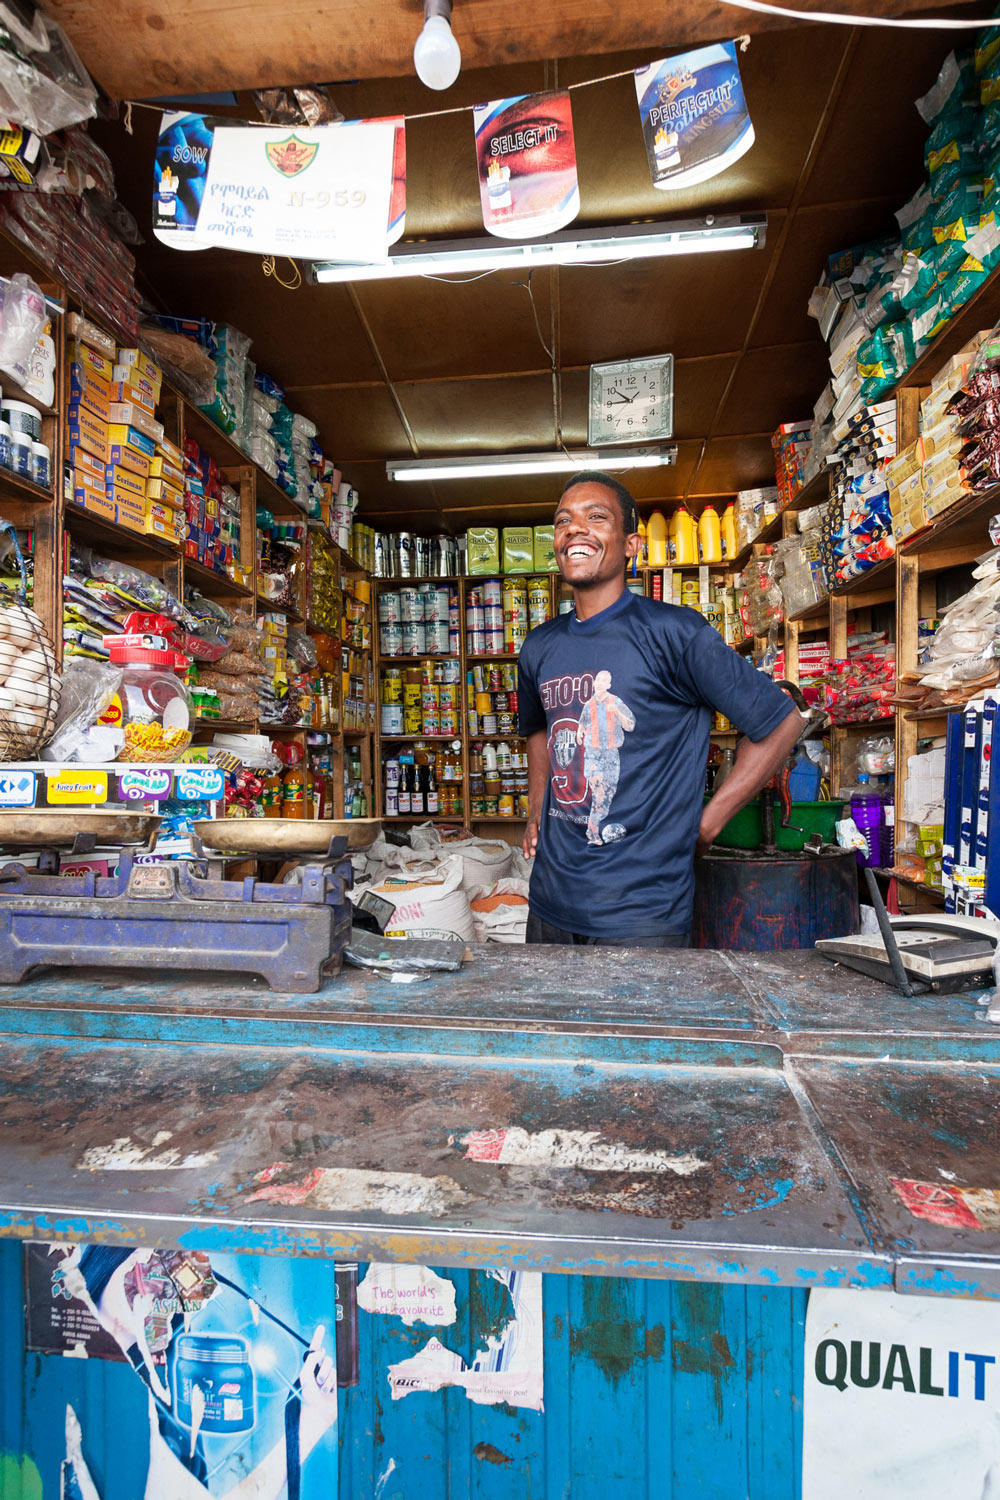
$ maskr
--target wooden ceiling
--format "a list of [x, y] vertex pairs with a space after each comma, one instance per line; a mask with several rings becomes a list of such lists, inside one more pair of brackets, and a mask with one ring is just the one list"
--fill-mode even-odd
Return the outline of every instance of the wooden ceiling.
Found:
[[[805, 304], [830, 252], [894, 229], [893, 213], [921, 181], [925, 129], [912, 103], [933, 81], [952, 40], [941, 33], [822, 27], [756, 30], [740, 64], [757, 142], [728, 172], [692, 190], [663, 194], [650, 185], [630, 75], [574, 90], [573, 106], [582, 206], [579, 223], [593, 225], [739, 211], [768, 214], [766, 247], [722, 255], [533, 273], [498, 272], [471, 282], [420, 280], [285, 289], [264, 275], [259, 259], [222, 250], [182, 255], [151, 240], [138, 252], [144, 287], [164, 309], [233, 324], [253, 337], [252, 359], [287, 386], [289, 404], [318, 422], [323, 443], [361, 494], [363, 514], [376, 525], [455, 533], [474, 521], [544, 519], [559, 493], [557, 478], [390, 484], [385, 459], [531, 450], [586, 443], [587, 368], [592, 361], [669, 351], [675, 355], [677, 467], [625, 475], [641, 500], [686, 498], [692, 507], [774, 479], [769, 436], [779, 422], [808, 416], [827, 376], [825, 349]], [[634, 30], [649, 8], [555, 0], [515, 43], [499, 41], [494, 0], [456, 0], [455, 23], [467, 64], [446, 95], [433, 95], [413, 77], [409, 54], [420, 23], [420, 3], [309, 9], [301, 3], [270, 4], [107, 0], [95, 25], [92, 0], [50, 4], [107, 92], [134, 99], [187, 88], [214, 89], [359, 75], [360, 82], [335, 84], [334, 97], [347, 118], [461, 108], [462, 112], [408, 120], [407, 239], [482, 235], [470, 108], [483, 99], [585, 83], [671, 53], [690, 42], [750, 29], [745, 13], [680, 2], [653, 38]], [[115, 163], [120, 195], [147, 234], [157, 114], [137, 108], [131, 137], [118, 122], [93, 127]], [[328, 27], [333, 16], [352, 18], [351, 40], [306, 59], [303, 39]], [[370, 31], [365, 56], [358, 38], [364, 17], [387, 30], [374, 63]], [[643, 47], [595, 56], [593, 17], [599, 36]], [[517, 52], [525, 61], [477, 69], [475, 61]], [[232, 113], [256, 119], [249, 94]], [[122, 44], [126, 25], [140, 37]]]

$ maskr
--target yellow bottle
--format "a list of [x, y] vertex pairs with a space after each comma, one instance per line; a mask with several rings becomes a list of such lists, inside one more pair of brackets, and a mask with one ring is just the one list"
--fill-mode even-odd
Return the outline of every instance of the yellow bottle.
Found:
[[684, 508], [680, 508], [676, 515], [676, 566], [693, 566], [698, 564], [698, 538], [697, 525], [692, 515]]
[[677, 532], [677, 512], [674, 512], [668, 520], [667, 535], [668, 566], [672, 566], [676, 564], [677, 550], [677, 542], [676, 538]]
[[640, 546], [638, 554], [635, 560], [638, 566], [645, 566], [648, 560], [648, 553], [647, 530], [646, 524], [640, 516], [638, 523], [637, 529], [640, 539]]
[[722, 561], [722, 551], [721, 528], [718, 513], [712, 505], [708, 504], [704, 508], [698, 522], [698, 534], [699, 556], [701, 564], [717, 563]]
[[734, 503], [730, 503], [724, 510], [721, 519], [721, 526], [723, 553], [723, 560], [731, 562], [736, 556], [738, 549], [736, 544], [735, 507]]
[[667, 541], [667, 523], [663, 513], [657, 510], [650, 515], [646, 528], [647, 538], [648, 565], [653, 568], [661, 568], [667, 565], [668, 560]]

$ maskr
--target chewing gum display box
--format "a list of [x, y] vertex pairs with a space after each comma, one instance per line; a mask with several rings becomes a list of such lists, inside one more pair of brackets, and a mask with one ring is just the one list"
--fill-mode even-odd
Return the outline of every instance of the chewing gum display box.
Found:
[[533, 571], [556, 571], [556, 565], [554, 549], [554, 525], [535, 525], [533, 529]]
[[467, 571], [469, 575], [482, 575], [500, 572], [500, 541], [498, 529], [493, 527], [473, 527], [468, 529], [466, 535]]
[[95, 457], [105, 463], [109, 461], [109, 429], [108, 424], [92, 413], [85, 406], [74, 403], [68, 407], [68, 438], [71, 450], [78, 447], [85, 449]]
[[163, 426], [143, 408], [132, 403], [112, 401], [110, 405], [110, 418], [112, 425], [124, 425], [145, 436], [153, 445], [163, 437]]
[[110, 422], [111, 387], [109, 383], [84, 365], [74, 363], [69, 366], [68, 377], [69, 404], [83, 405], [103, 422]]
[[533, 552], [533, 528], [529, 527], [504, 527], [502, 534], [502, 569], [504, 573], [530, 573], [534, 569]]

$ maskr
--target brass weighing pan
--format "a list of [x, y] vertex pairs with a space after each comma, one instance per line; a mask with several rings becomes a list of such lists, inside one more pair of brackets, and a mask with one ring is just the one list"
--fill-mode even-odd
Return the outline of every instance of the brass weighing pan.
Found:
[[152, 849], [161, 821], [160, 816], [144, 812], [118, 809], [79, 810], [75, 809], [28, 809], [0, 812], [0, 847], [33, 848], [67, 848], [76, 845], [82, 834], [90, 848], [100, 845], [147, 845]]
[[337, 820], [324, 819], [312, 820], [258, 818], [254, 819], [216, 819], [194, 823], [194, 830], [204, 847], [221, 853], [279, 857], [327, 854], [332, 839], [346, 837], [348, 851], [358, 851], [369, 848], [381, 830], [381, 820], [373, 818]]

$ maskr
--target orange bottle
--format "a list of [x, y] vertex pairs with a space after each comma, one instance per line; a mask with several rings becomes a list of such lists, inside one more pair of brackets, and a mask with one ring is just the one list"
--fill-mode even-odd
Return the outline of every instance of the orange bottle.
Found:
[[281, 816], [285, 818], [304, 819], [306, 815], [306, 773], [301, 763], [288, 768], [282, 778]]

